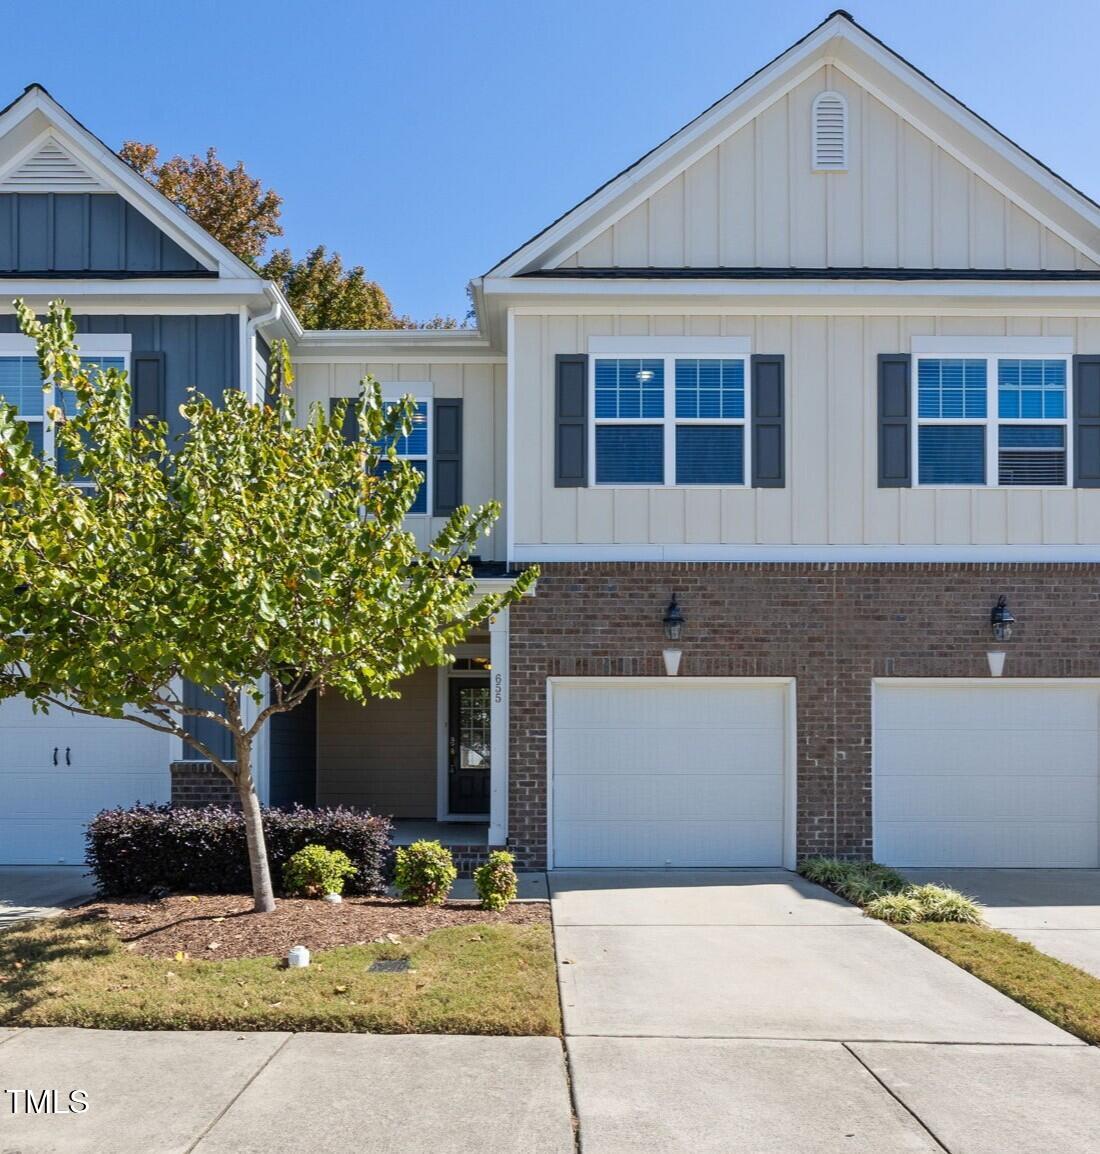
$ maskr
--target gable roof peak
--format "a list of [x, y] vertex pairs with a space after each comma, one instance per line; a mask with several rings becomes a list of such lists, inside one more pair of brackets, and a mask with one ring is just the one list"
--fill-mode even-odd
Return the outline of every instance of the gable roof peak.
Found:
[[891, 88], [898, 95], [892, 109], [937, 142], [951, 137], [956, 157], [995, 187], [1019, 189], [1016, 199], [1026, 210], [1040, 205], [1039, 217], [1057, 220], [1061, 235], [1092, 258], [1100, 260], [1100, 205], [1004, 134], [859, 23], [846, 9], [836, 9], [807, 33], [700, 114], [499, 261], [485, 276], [508, 277], [553, 266], [606, 224], [674, 178], [692, 162], [771, 101], [817, 63], [832, 65], [878, 96], [877, 83]]

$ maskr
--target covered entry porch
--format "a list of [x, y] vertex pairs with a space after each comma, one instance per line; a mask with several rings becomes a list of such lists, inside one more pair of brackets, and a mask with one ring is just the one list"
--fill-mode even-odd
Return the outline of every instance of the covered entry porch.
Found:
[[504, 845], [507, 837], [507, 613], [501, 613], [485, 634], [471, 636], [449, 666], [421, 668], [398, 685], [401, 697], [358, 704], [334, 692], [321, 695], [316, 702], [315, 737], [315, 805], [346, 806], [392, 817], [396, 845], [427, 837], [453, 847], [460, 861], [464, 852]]

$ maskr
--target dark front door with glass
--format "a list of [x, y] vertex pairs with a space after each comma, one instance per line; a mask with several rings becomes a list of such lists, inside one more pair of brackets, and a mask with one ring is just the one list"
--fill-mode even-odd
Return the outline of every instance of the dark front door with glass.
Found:
[[490, 761], [490, 684], [488, 678], [461, 678], [449, 679], [449, 812], [454, 815], [483, 815], [489, 813]]

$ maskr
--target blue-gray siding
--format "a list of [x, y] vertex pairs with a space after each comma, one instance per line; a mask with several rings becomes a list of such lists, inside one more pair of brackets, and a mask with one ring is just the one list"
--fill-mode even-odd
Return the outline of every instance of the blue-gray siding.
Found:
[[316, 776], [317, 700], [314, 692], [296, 709], [286, 713], [276, 714], [269, 721], [270, 776], [269, 805], [287, 807], [296, 803], [311, 806], [316, 802]]
[[[164, 357], [164, 416], [173, 435], [183, 431], [184, 422], [178, 410], [192, 384], [209, 397], [220, 398], [225, 389], [238, 387], [240, 374], [239, 339], [239, 318], [233, 314], [196, 316], [78, 315], [74, 318], [79, 332], [100, 333], [127, 333], [131, 336], [133, 356], [143, 353], [162, 353]], [[187, 725], [188, 731], [203, 740], [220, 756], [230, 756], [232, 747], [227, 732], [215, 723], [197, 719]], [[211, 698], [190, 683], [185, 683], [185, 701], [189, 704], [201, 703], [204, 708], [220, 708], [221, 703]], [[18, 332], [14, 313], [0, 313], [0, 332]], [[185, 759], [201, 759], [201, 754], [189, 749], [184, 754]]]
[[[132, 353], [163, 353], [165, 374], [164, 391], [164, 414], [173, 435], [183, 432], [184, 422], [178, 411], [192, 385], [208, 396], [219, 400], [225, 389], [239, 387], [240, 365], [239, 346], [240, 320], [234, 313], [203, 316], [81, 315], [75, 316], [78, 332], [130, 334]], [[18, 332], [14, 313], [0, 314], [0, 332]]]
[[84, 193], [0, 193], [0, 272], [25, 275], [66, 274], [87, 276], [214, 275], [118, 194]]

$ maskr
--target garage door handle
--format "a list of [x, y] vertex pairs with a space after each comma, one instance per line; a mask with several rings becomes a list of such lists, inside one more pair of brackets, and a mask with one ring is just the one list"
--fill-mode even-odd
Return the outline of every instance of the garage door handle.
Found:
[[54, 747], [52, 756], [53, 764], [56, 767], [58, 764], [58, 747]]
[[71, 766], [70, 747], [66, 747], [65, 752], [65, 762], [67, 766]]

